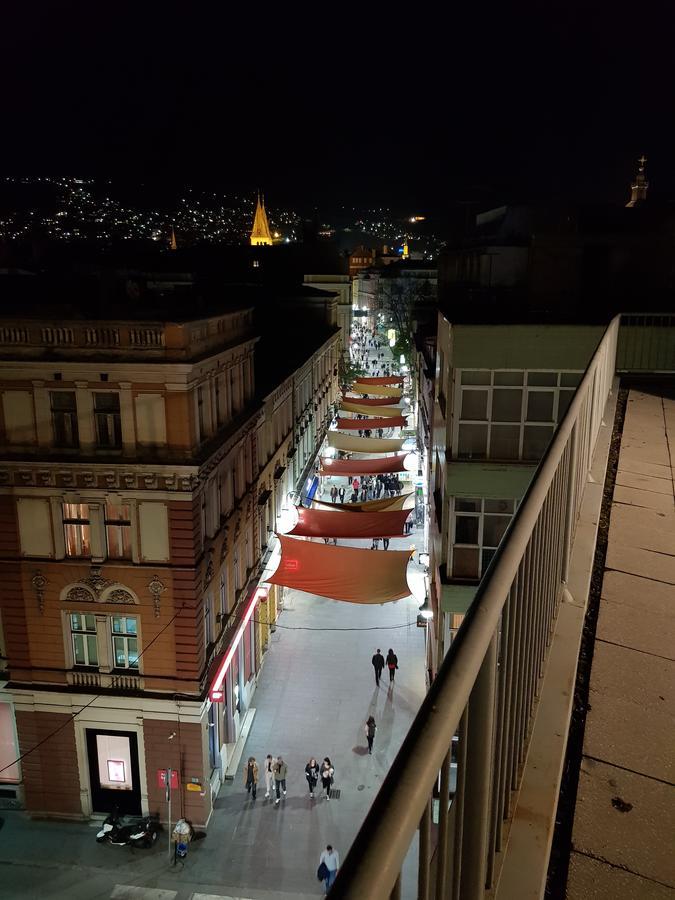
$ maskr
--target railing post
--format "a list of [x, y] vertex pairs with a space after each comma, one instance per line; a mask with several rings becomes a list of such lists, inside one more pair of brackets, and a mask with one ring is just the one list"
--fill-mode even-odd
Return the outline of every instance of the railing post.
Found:
[[450, 747], [444, 760], [441, 770], [439, 806], [439, 824], [437, 850], [436, 879], [436, 900], [445, 900], [446, 896], [445, 888], [448, 857], [447, 858], [449, 803], [449, 790], [452, 747]]
[[431, 797], [427, 802], [419, 826], [419, 850], [418, 873], [418, 900], [429, 900], [430, 851], [431, 815]]
[[577, 420], [573, 427], [569, 443], [570, 455], [567, 484], [567, 497], [565, 527], [563, 549], [562, 579], [564, 583], [568, 582], [571, 547], [574, 528], [576, 486], [577, 480], [578, 452], [578, 435], [579, 421]]
[[459, 895], [462, 900], [483, 900], [486, 883], [490, 806], [494, 724], [495, 684], [496, 676], [496, 633], [491, 640], [469, 700], [468, 731], [464, 821]]

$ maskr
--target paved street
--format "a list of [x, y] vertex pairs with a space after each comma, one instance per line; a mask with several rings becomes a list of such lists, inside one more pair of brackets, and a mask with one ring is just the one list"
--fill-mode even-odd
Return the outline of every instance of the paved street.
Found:
[[[286, 602], [268, 651], [253, 700], [256, 712], [241, 761], [253, 754], [261, 765], [267, 753], [284, 756], [289, 768], [287, 797], [277, 806], [264, 798], [264, 782], [255, 802], [248, 798], [240, 778], [222, 787], [206, 837], [192, 846], [184, 867], [169, 867], [165, 846], [148, 851], [95, 844], [95, 826], [81, 823], [30, 822], [21, 812], [3, 812], [4, 825], [0, 833], [0, 881], [3, 895], [16, 900], [49, 897], [73, 900], [180, 900], [230, 897], [256, 900], [303, 900], [323, 893], [315, 875], [321, 850], [330, 841], [344, 857], [397, 751], [425, 692], [424, 631], [415, 625], [420, 600], [412, 597], [377, 607], [344, 603], [288, 590]], [[310, 756], [331, 758], [336, 771], [334, 788], [339, 791], [339, 799], [309, 799], [303, 769]], [[370, 660], [378, 646], [385, 656], [391, 646], [400, 658], [395, 685], [390, 690], [387, 677], [377, 689]], [[378, 725], [373, 755], [369, 757], [363, 724], [372, 713]], [[406, 549], [422, 537], [421, 528], [404, 539], [392, 539], [390, 549]], [[421, 588], [422, 570], [415, 562], [408, 568], [414, 588]], [[340, 541], [341, 545], [370, 546], [368, 541]]]

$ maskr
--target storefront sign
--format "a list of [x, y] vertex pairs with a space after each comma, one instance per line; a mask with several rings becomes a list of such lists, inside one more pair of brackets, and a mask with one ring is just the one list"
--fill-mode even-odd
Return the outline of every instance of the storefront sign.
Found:
[[212, 702], [222, 701], [224, 696], [222, 685], [235, 652], [243, 636], [249, 621], [252, 617], [258, 602], [267, 598], [267, 589], [258, 587], [255, 591], [251, 600], [245, 611], [240, 625], [230, 645], [228, 650], [219, 666], [215, 677], [209, 690], [209, 697]]

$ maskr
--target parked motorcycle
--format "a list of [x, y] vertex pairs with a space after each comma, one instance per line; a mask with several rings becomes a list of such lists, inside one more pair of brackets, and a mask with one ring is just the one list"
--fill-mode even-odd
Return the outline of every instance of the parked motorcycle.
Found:
[[130, 821], [126, 821], [124, 817], [120, 815], [118, 809], [114, 809], [104, 821], [101, 830], [97, 833], [96, 840], [100, 843], [108, 843], [121, 846], [128, 845], [135, 847], [150, 848], [156, 843], [161, 827], [158, 821], [152, 815]]

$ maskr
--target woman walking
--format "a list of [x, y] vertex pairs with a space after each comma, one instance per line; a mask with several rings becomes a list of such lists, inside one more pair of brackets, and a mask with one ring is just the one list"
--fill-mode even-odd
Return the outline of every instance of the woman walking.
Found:
[[320, 771], [318, 761], [313, 757], [309, 759], [309, 760], [305, 768], [305, 773], [309, 788], [310, 795], [310, 799], [314, 799], [314, 791], [318, 782]]
[[365, 726], [365, 730], [367, 738], [368, 746], [368, 753], [372, 754], [373, 743], [377, 726], [373, 716], [371, 715], [368, 719]]
[[247, 763], [244, 767], [243, 775], [247, 793], [252, 794], [253, 801], [256, 799], [259, 768], [257, 763], [254, 757], [249, 757]]
[[321, 774], [322, 786], [325, 792], [326, 799], [330, 800], [330, 791], [334, 778], [334, 768], [329, 758], [327, 756], [322, 762], [320, 774]]
[[390, 682], [394, 682], [395, 678], [395, 672], [398, 667], [398, 660], [397, 656], [391, 648], [388, 650], [388, 654], [386, 658], [386, 664], [388, 668], [389, 672]]

